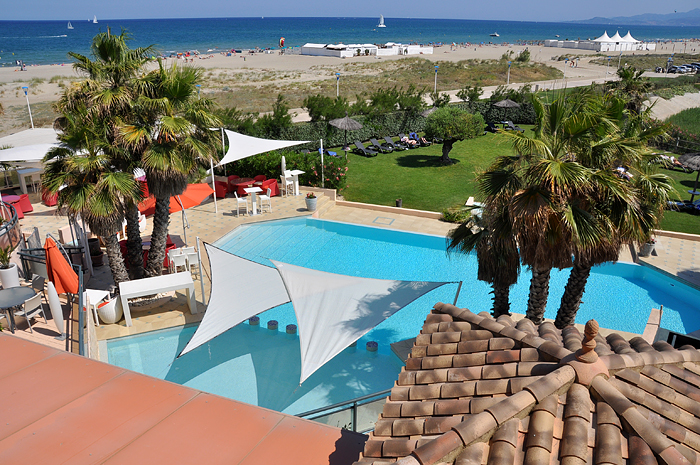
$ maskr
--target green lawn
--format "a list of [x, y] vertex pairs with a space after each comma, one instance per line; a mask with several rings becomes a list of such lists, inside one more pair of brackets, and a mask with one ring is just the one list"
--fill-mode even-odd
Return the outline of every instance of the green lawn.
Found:
[[443, 166], [440, 162], [442, 144], [434, 144], [429, 147], [400, 151], [369, 158], [348, 152], [348, 161], [347, 188], [342, 191], [342, 195], [350, 201], [394, 206], [396, 199], [403, 198], [403, 207], [422, 210], [441, 211], [446, 208], [464, 204], [470, 196], [477, 196], [476, 173], [486, 169], [497, 156], [511, 153], [509, 142], [504, 135], [488, 133], [475, 139], [457, 142], [450, 154], [455, 163], [449, 166]]
[[[700, 216], [692, 213], [675, 211], [666, 211], [660, 229], [695, 234], [700, 234]], [[687, 192], [693, 188], [697, 174], [696, 172], [690, 173], [686, 173], [677, 170], [661, 169], [661, 172], [669, 176], [673, 181], [673, 185], [677, 193], [677, 200], [690, 200], [690, 194]], [[699, 200], [698, 196], [693, 200]]]
[[[403, 199], [403, 207], [407, 208], [440, 212], [448, 208], [463, 205], [470, 196], [478, 197], [475, 175], [486, 168], [499, 155], [511, 153], [509, 140], [505, 135], [488, 133], [477, 138], [456, 143], [450, 155], [456, 164], [444, 167], [439, 161], [442, 144], [435, 144], [429, 147], [383, 154], [370, 158], [348, 152], [347, 188], [342, 191], [344, 198], [350, 201], [381, 205], [394, 206], [396, 199]], [[667, 210], [660, 229], [696, 234], [700, 234], [700, 215]], [[692, 188], [697, 173], [685, 173], [674, 170], [660, 170], [672, 178], [679, 200], [689, 200], [690, 196], [687, 191]], [[340, 148], [330, 149], [342, 153]]]

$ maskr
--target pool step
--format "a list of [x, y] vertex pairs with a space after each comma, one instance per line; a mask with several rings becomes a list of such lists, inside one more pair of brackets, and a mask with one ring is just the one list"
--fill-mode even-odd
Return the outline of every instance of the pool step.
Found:
[[324, 195], [319, 195], [317, 205], [317, 209], [313, 216], [313, 217], [318, 218], [322, 218], [325, 213], [326, 213], [335, 206], [335, 201], [331, 200], [328, 196]]

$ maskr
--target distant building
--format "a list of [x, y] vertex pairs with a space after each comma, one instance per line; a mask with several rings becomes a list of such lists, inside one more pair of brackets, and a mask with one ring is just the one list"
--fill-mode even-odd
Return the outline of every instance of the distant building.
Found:
[[552, 47], [567, 48], [600, 52], [629, 51], [648, 51], [655, 50], [657, 44], [653, 42], [644, 42], [634, 39], [629, 32], [622, 38], [617, 31], [613, 37], [608, 37], [607, 30], [603, 35], [593, 40], [579, 40], [575, 41], [563, 40], [545, 40], [545, 47]]
[[322, 56], [331, 56], [345, 58], [356, 56], [384, 56], [407, 55], [433, 54], [433, 47], [415, 44], [407, 45], [390, 42], [384, 45], [366, 44], [318, 44], [308, 43], [302, 46], [301, 51], [301, 55]]

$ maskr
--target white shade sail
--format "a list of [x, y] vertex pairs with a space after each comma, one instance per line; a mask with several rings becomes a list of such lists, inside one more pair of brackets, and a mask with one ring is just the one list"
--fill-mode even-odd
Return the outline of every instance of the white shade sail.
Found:
[[25, 162], [41, 162], [43, 158], [50, 149], [57, 147], [57, 144], [39, 144], [35, 145], [31, 145], [19, 146], [7, 149], [0, 150], [0, 163]]
[[204, 244], [210, 260], [212, 282], [210, 299], [207, 311], [198, 329], [178, 357], [196, 348], [249, 318], [266, 310], [291, 301], [297, 318], [301, 350], [301, 383], [343, 350], [399, 310], [425, 294], [448, 282], [429, 282], [388, 280], [356, 277], [336, 274], [305, 268], [272, 260], [274, 268], [251, 261], [224, 251], [209, 244]]
[[223, 159], [219, 162], [217, 166], [221, 166], [228, 163], [262, 153], [302, 144], [308, 143], [308, 141], [298, 141], [276, 140], [263, 139], [240, 134], [229, 130], [225, 130], [229, 143], [229, 147], [227, 152]]
[[42, 144], [53, 144], [58, 143], [58, 139], [56, 131], [52, 128], [36, 128], [22, 131], [0, 138], [0, 146], [8, 146], [17, 147]]
[[301, 383], [343, 350], [402, 308], [428, 292], [447, 283], [443, 282], [421, 282], [389, 280], [355, 277], [314, 270], [271, 260], [279, 270], [292, 302], [298, 320], [301, 351]]
[[278, 272], [275, 268], [263, 265], [226, 252], [209, 244], [205, 244], [210, 263], [212, 284], [210, 299], [207, 310], [196, 332], [178, 357], [183, 355], [255, 315], [276, 306], [289, 302], [289, 297]]

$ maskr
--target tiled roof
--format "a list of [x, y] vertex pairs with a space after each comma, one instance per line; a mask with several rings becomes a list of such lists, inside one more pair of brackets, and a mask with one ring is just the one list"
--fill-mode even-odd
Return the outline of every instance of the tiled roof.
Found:
[[478, 314], [446, 304], [437, 304], [427, 319], [357, 464], [383, 464], [395, 462], [406, 465], [454, 463], [458, 465], [496, 465], [673, 464], [700, 463], [700, 352], [689, 346], [677, 350], [664, 342], [650, 344], [638, 336], [628, 341], [614, 333], [605, 338], [598, 334], [597, 322], [590, 320], [583, 335], [573, 326], [560, 330], [546, 322], [537, 327], [527, 318], [516, 323], [508, 315], [494, 319], [485, 312]]

